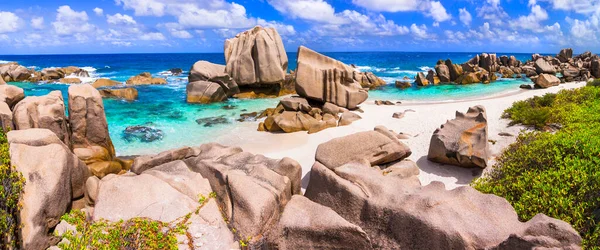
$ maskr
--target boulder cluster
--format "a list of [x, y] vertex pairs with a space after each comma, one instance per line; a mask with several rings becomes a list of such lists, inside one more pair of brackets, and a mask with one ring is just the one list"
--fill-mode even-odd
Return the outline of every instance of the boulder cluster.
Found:
[[[332, 82], [341, 80], [342, 86], [350, 86], [355, 89], [365, 88], [371, 89], [387, 84], [383, 80], [370, 73], [364, 73], [344, 64], [303, 47], [300, 48], [298, 58], [302, 52], [303, 63], [299, 57], [297, 71], [288, 73], [288, 58], [280, 36], [274, 28], [265, 28], [257, 26], [252, 29], [239, 33], [233, 38], [226, 40], [224, 50], [226, 65], [220, 65], [205, 61], [198, 61], [191, 67], [187, 89], [187, 102], [192, 103], [209, 103], [223, 101], [230, 97], [239, 98], [254, 98], [275, 97], [297, 93], [303, 96], [317, 100], [337, 98], [344, 98], [336, 92], [343, 93], [345, 89], [317, 89], [317, 85], [323, 85], [325, 80], [331, 78], [331, 83], [325, 85], [337, 86]], [[317, 78], [307, 75], [306, 72], [314, 72], [314, 68], [321, 70], [326, 68], [320, 65], [310, 65], [324, 63], [332, 70], [331, 74], [345, 71], [344, 75], [317, 76]], [[356, 100], [340, 100], [338, 102], [349, 102], [349, 105], [343, 104], [338, 106], [352, 106]], [[319, 83], [308, 83], [308, 81], [319, 81]], [[304, 82], [298, 86], [298, 81]], [[332, 95], [325, 98], [325, 94]], [[304, 63], [304, 68], [299, 64]]]
[[600, 78], [600, 57], [590, 52], [586, 52], [582, 54], [574, 56], [572, 48], [567, 48], [562, 50], [555, 56], [542, 56], [538, 54], [532, 55], [532, 59], [527, 61], [522, 68], [528, 70], [524, 73], [535, 83], [534, 88], [545, 88], [559, 85], [560, 83], [578, 81], [586, 81], [592, 78]]
[[0, 82], [21, 82], [25, 81], [36, 82], [42, 81], [53, 82], [58, 82], [68, 84], [82, 83], [79, 77], [90, 77], [89, 72], [78, 67], [72, 66], [60, 68], [46, 68], [39, 71], [25, 67], [15, 62], [8, 62], [10, 63], [0, 64]]
[[[297, 162], [289, 158], [273, 159], [213, 143], [167, 151], [159, 154], [135, 157], [129, 173], [110, 174], [101, 178], [89, 174], [85, 164], [50, 130], [36, 129], [9, 132], [11, 160], [28, 179], [24, 196], [24, 208], [22, 212], [24, 247], [30, 249], [45, 249], [62, 239], [51, 231], [59, 222], [76, 231], [59, 217], [73, 206], [82, 206], [89, 220], [116, 222], [142, 217], [170, 224], [186, 217], [187, 225], [177, 238], [180, 249], [237, 249], [239, 240], [251, 249], [341, 249], [443, 249], [522, 249], [543, 248], [580, 249], [581, 236], [567, 223], [541, 214], [526, 222], [520, 222], [514, 210], [505, 199], [489, 194], [483, 194], [468, 186], [447, 191], [442, 183], [436, 182], [423, 186], [417, 177], [420, 171], [416, 163], [407, 159], [411, 154], [410, 148], [399, 140], [402, 136], [379, 125], [373, 130], [341, 137], [319, 145], [304, 196], [302, 193], [302, 168]], [[38, 157], [50, 153], [54, 157]]]
[[423, 72], [418, 73], [415, 83], [418, 86], [445, 84], [451, 83], [456, 84], [491, 83], [490, 82], [496, 81], [497, 77], [495, 73], [499, 71], [502, 64], [495, 54], [481, 53], [483, 54], [477, 55], [468, 61], [462, 64], [454, 64], [450, 59], [444, 60], [446, 61], [440, 60], [436, 63], [435, 70], [429, 70], [426, 76]]

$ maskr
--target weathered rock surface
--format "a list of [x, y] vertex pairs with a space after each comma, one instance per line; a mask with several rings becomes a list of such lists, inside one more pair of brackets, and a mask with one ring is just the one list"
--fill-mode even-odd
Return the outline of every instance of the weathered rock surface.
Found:
[[536, 78], [535, 82], [535, 86], [538, 88], [546, 88], [554, 86], [558, 86], [560, 83], [560, 78], [559, 80], [556, 76], [548, 74], [540, 74], [539, 77]]
[[81, 79], [73, 77], [68, 77], [70, 78], [63, 78], [59, 80], [60, 83], [67, 84], [78, 84], [82, 83]]
[[[199, 174], [192, 171], [181, 161], [174, 161], [153, 168], [139, 175], [129, 174], [118, 176], [110, 176], [100, 181], [95, 194], [96, 198], [93, 215], [93, 220], [105, 219], [111, 221], [127, 220], [132, 218], [141, 217], [169, 223], [190, 214], [189, 224], [186, 230], [190, 240], [187, 244], [194, 246], [202, 246], [208, 249], [229, 249], [234, 242], [234, 236], [229, 230], [220, 213], [216, 200], [209, 197], [212, 190], [208, 181]], [[200, 197], [206, 197], [203, 205], [198, 202]], [[94, 193], [93, 186], [89, 192]]]
[[187, 103], [196, 103], [205, 104], [224, 101], [227, 97], [227, 95], [223, 88], [218, 83], [206, 81], [195, 81], [189, 83], [186, 88], [187, 98]]
[[359, 82], [360, 84], [363, 88], [374, 89], [383, 86], [387, 84], [384, 80], [376, 76], [371, 72], [360, 72], [356, 70], [353, 73], [353, 79]]
[[438, 64], [435, 66], [435, 70], [440, 80], [440, 82], [445, 83], [451, 82], [449, 68], [444, 64]]
[[567, 49], [562, 49], [557, 56], [557, 57], [560, 61], [562, 63], [568, 62], [573, 56], [573, 50], [570, 48], [565, 48]]
[[101, 178], [110, 173], [118, 173], [120, 170], [120, 164], [114, 160], [115, 156], [115, 150], [108, 131], [108, 126], [104, 110], [102, 98], [98, 90], [88, 84], [82, 85], [73, 85], [69, 87], [68, 92], [69, 98], [68, 102], [69, 110], [69, 120], [71, 131], [71, 139], [73, 151], [77, 156], [87, 164], [93, 174]]
[[165, 79], [163, 78], [155, 78], [148, 72], [144, 72], [136, 76], [129, 78], [126, 82], [127, 85], [158, 85], [165, 84], [167, 83]]
[[56, 134], [60, 140], [70, 147], [71, 143], [69, 134], [68, 121], [65, 115], [65, 108], [63, 98], [60, 91], [51, 91], [48, 95], [42, 96], [30, 96], [17, 103], [13, 110], [13, 121], [15, 124], [15, 129], [22, 130], [36, 128], [43, 128], [48, 129]]
[[99, 94], [100, 93], [102, 97], [109, 98], [114, 98], [121, 99], [129, 101], [132, 101], [137, 100], [138, 96], [138, 91], [134, 88], [122, 88], [120, 89], [103, 89], [99, 90]]
[[23, 89], [13, 85], [3, 84], [5, 85], [0, 85], [0, 101], [7, 103], [10, 108], [12, 109], [17, 103], [25, 98], [24, 91]]
[[118, 86], [123, 84], [121, 83], [110, 79], [106, 79], [102, 78], [103, 79], [98, 79], [91, 85], [96, 88], [109, 87]]
[[358, 105], [366, 100], [368, 96], [368, 92], [361, 87], [359, 83], [352, 78], [354, 69], [338, 61], [315, 52], [305, 47], [301, 46], [298, 51], [298, 56], [296, 76], [296, 91], [300, 96], [322, 102], [329, 102], [348, 109], [355, 109]]
[[424, 72], [418, 72], [416, 77], [415, 84], [418, 86], [426, 86], [430, 84], [430, 82], [428, 81], [423, 73]]
[[190, 84], [197, 81], [204, 81], [213, 82], [219, 84], [227, 96], [230, 97], [241, 92], [238, 86], [235, 82], [225, 71], [225, 66], [204, 61], [197, 61], [192, 67], [188, 79]]
[[487, 120], [484, 106], [475, 106], [468, 109], [466, 114], [457, 111], [455, 119], [448, 121], [433, 133], [430, 144], [428, 155], [428, 159], [435, 162], [454, 165], [464, 167], [478, 167], [483, 168], [487, 167], [487, 162], [489, 155]]
[[553, 65], [552, 65], [542, 58], [540, 58], [535, 61], [534, 66], [536, 70], [537, 74], [542, 74], [542, 73], [555, 75], [554, 74], [556, 73], [556, 70]]
[[280, 249], [371, 249], [371, 243], [366, 233], [359, 227], [350, 223], [340, 216], [330, 208], [313, 202], [301, 195], [294, 195], [285, 208], [275, 232], [271, 233], [272, 245], [276, 245]]
[[410, 82], [406, 81], [396, 81], [395, 84], [396, 87], [402, 89], [406, 89], [412, 87], [412, 84]]
[[234, 80], [240, 86], [246, 85], [263, 84], [277, 84], [284, 80], [288, 66], [288, 59], [280, 36], [274, 28], [264, 28], [256, 25], [256, 27], [238, 34], [233, 38], [226, 40], [225, 45], [225, 52], [226, 66], [225, 70]]
[[7, 132], [15, 129], [13, 121], [13, 114], [8, 105], [4, 102], [0, 102], [0, 123], [1, 129], [5, 132]]
[[8, 133], [8, 138], [11, 162], [25, 179], [24, 192], [21, 199], [22, 208], [20, 212], [22, 226], [23, 249], [45, 249], [54, 244], [58, 243], [58, 239], [51, 235], [51, 230], [59, 223], [61, 216], [67, 212], [71, 205], [72, 200], [83, 196], [85, 181], [89, 175], [88, 169], [52, 131], [45, 129], [31, 129], [27, 130], [16, 130]]
[[[579, 248], [581, 239], [576, 231], [564, 222], [543, 216], [525, 223], [519, 222], [517, 214], [506, 200], [493, 195], [483, 194], [470, 187], [461, 187], [448, 191], [440, 181], [422, 187], [417, 177], [419, 171], [413, 161], [399, 161], [403, 157], [396, 157], [374, 162], [372, 156], [381, 155], [389, 155], [388, 151], [373, 144], [363, 159], [354, 154], [341, 154], [331, 155], [324, 159], [337, 158], [334, 162], [322, 162], [318, 155], [324, 155], [322, 145], [317, 150], [317, 160], [312, 168], [309, 184], [305, 194], [307, 198], [319, 204], [329, 207], [348, 222], [364, 230], [370, 240], [372, 249], [504, 249], [559, 248], [571, 247]], [[303, 234], [316, 233], [307, 224], [303, 224], [308, 230]], [[379, 128], [382, 132], [388, 129]]]

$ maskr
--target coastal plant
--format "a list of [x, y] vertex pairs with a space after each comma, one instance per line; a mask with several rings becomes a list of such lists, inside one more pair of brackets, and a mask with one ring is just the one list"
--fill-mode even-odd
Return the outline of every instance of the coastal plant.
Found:
[[8, 142], [5, 134], [0, 128], [0, 184], [0, 234], [0, 249], [20, 249], [20, 244], [19, 233], [20, 229], [19, 214], [21, 207], [19, 201], [22, 194], [25, 181], [21, 173], [17, 171], [10, 161], [9, 148]]
[[560, 123], [563, 127], [554, 133], [540, 131], [522, 132], [515, 143], [511, 145], [497, 158], [497, 162], [490, 173], [474, 181], [471, 185], [484, 193], [491, 193], [506, 198], [514, 207], [521, 220], [525, 221], [540, 213], [563, 220], [571, 224], [582, 236], [584, 249], [600, 249], [600, 91], [598, 87], [586, 87], [579, 89], [562, 91], [555, 95], [531, 99], [516, 103], [506, 111], [515, 122], [529, 121], [527, 115], [537, 112], [532, 110], [543, 108], [547, 109], [548, 117], [536, 121], [536, 127], [542, 127], [552, 123]]
[[178, 249], [177, 235], [185, 235], [190, 223], [189, 221], [193, 213], [197, 214], [207, 202], [216, 196], [212, 193], [207, 197], [199, 195], [200, 204], [196, 210], [171, 222], [162, 222], [146, 218], [133, 218], [125, 221], [111, 222], [105, 220], [101, 220], [93, 222], [87, 221], [85, 212], [78, 210], [74, 210], [69, 213], [64, 215], [61, 219], [74, 226], [76, 230], [66, 232], [61, 236], [68, 241], [65, 243], [60, 243], [58, 247], [65, 250], [72, 250], [95, 249], [102, 250], [107, 249], [166, 249], [173, 250]]

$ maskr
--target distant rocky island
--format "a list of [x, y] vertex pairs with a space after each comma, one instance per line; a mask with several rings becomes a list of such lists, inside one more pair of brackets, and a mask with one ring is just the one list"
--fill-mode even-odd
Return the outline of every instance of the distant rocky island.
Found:
[[[580, 249], [582, 242], [580, 234], [567, 222], [541, 214], [521, 222], [513, 206], [504, 198], [480, 192], [469, 186], [448, 190], [441, 181], [423, 185], [419, 177], [421, 164], [410, 159], [415, 147], [429, 150], [424, 161], [467, 168], [484, 169], [490, 167], [490, 139], [488, 113], [483, 105], [473, 105], [464, 113], [453, 110], [454, 117], [422, 137], [430, 138], [429, 145], [409, 146], [404, 140], [416, 137], [394, 131], [381, 125], [329, 140], [318, 145], [309, 171], [304, 171], [298, 159], [287, 157], [274, 159], [245, 151], [241, 148], [213, 143], [168, 150], [158, 154], [125, 157], [117, 155], [109, 133], [103, 98], [137, 99], [136, 85], [166, 85], [166, 80], [146, 72], [132, 77], [124, 84], [104, 78], [87, 85], [76, 78], [90, 76], [84, 69], [73, 67], [45, 69], [39, 72], [14, 63], [0, 65], [0, 122], [7, 133], [4, 142], [7, 146], [4, 173], [20, 173], [25, 181], [18, 198], [20, 207], [7, 216], [21, 225], [4, 234], [0, 242], [13, 245], [9, 249], [61, 249], [67, 246], [96, 249], [98, 245], [110, 246], [111, 241], [129, 244], [124, 248], [191, 249], [551, 249]], [[200, 60], [190, 67], [185, 101], [199, 105], [225, 101], [229, 98], [281, 98], [278, 106], [250, 115], [260, 119], [257, 130], [264, 134], [306, 131], [311, 134], [359, 122], [370, 91], [387, 84], [384, 80], [303, 46], [299, 47], [295, 71], [288, 73], [288, 60], [281, 37], [274, 28], [255, 27], [225, 41], [226, 66]], [[434, 69], [416, 74], [415, 85], [492, 83], [499, 78], [530, 77], [537, 88], [547, 88], [561, 83], [600, 78], [600, 58], [588, 52], [574, 57], [572, 49], [563, 49], [556, 57], [533, 55], [531, 60], [522, 63], [514, 57], [483, 53], [462, 64], [454, 64], [450, 59], [438, 62]], [[68, 84], [68, 109], [59, 90], [43, 96], [25, 96], [23, 89], [6, 83], [16, 81], [44, 81]], [[390, 101], [381, 101], [386, 111], [398, 105]], [[128, 132], [145, 134], [145, 128], [136, 126]], [[406, 110], [393, 116], [403, 120]], [[160, 245], [133, 245], [153, 241]], [[171, 69], [174, 74], [181, 74], [182, 69]], [[398, 82], [399, 87], [412, 86]]]

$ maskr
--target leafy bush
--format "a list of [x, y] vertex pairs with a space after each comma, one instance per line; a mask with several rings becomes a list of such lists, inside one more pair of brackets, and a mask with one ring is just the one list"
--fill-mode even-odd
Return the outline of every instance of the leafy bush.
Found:
[[514, 122], [524, 122], [531, 121], [527, 114], [539, 114], [543, 108], [547, 114], [547, 118], [535, 120], [536, 127], [544, 126], [551, 122], [561, 123], [564, 127], [555, 133], [535, 131], [521, 133], [516, 142], [507, 148], [498, 159], [492, 171], [486, 176], [476, 180], [471, 184], [477, 189], [486, 193], [492, 193], [505, 198], [513, 205], [521, 220], [528, 220], [540, 213], [566, 221], [579, 231], [584, 240], [584, 248], [600, 249], [600, 88], [592, 87], [585, 87], [580, 89], [563, 91], [553, 96], [549, 95], [516, 103], [505, 111]]
[[9, 147], [6, 135], [1, 128], [0, 131], [0, 202], [0, 249], [19, 249], [19, 232], [20, 228], [19, 215], [20, 207], [19, 200], [22, 193], [25, 181], [21, 174], [11, 165], [9, 151]]
[[600, 85], [600, 79], [595, 79], [587, 83], [587, 86], [592, 86], [599, 87]]
[[548, 122], [551, 116], [550, 109], [557, 95], [553, 94], [548, 94], [541, 97], [536, 96], [536, 97], [522, 101], [515, 102], [512, 107], [504, 111], [503, 116], [505, 118], [509, 118], [512, 120], [511, 125], [517, 124], [521, 124], [530, 126], [534, 126], [539, 129], [543, 128]]

